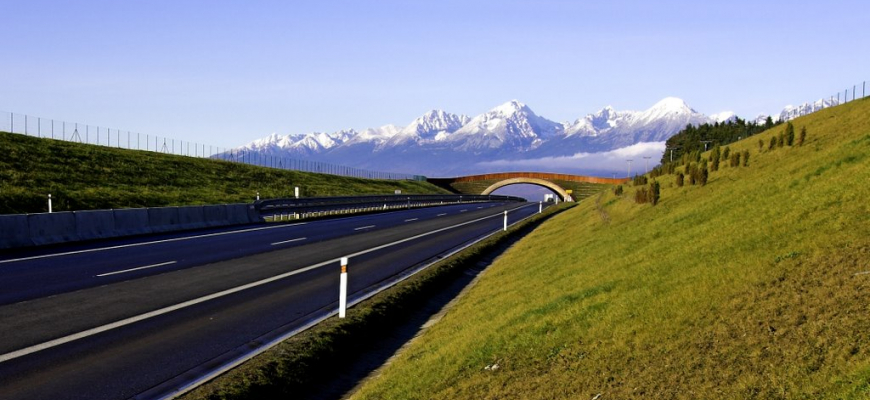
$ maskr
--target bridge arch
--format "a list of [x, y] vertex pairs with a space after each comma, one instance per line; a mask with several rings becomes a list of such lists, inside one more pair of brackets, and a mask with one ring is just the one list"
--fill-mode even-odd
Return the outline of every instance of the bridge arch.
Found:
[[481, 194], [484, 195], [488, 195], [496, 190], [506, 186], [518, 184], [530, 184], [544, 187], [551, 190], [557, 194], [561, 201], [568, 201], [570, 195], [562, 187], [551, 182], [543, 179], [524, 177], [516, 177], [502, 180], [491, 185], [485, 189]]

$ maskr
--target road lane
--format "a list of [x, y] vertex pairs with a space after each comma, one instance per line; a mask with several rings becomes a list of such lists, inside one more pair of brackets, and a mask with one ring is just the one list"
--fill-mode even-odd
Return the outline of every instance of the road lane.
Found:
[[[439, 213], [454, 214], [464, 205], [452, 205], [440, 207], [417, 209], [303, 223], [279, 224], [218, 231], [192, 232], [182, 235], [177, 234], [105, 241], [84, 247], [77, 244], [15, 254], [0, 255], [0, 305], [84, 289], [90, 287], [233, 259], [275, 250], [273, 243], [296, 243], [295, 239], [305, 237], [307, 242], [315, 242], [374, 230], [385, 229], [403, 224], [407, 218], [430, 219]], [[131, 270], [142, 266], [164, 264], [153, 268], [134, 271], [130, 274], [101, 276], [102, 280], [93, 280], [95, 276], [114, 271]], [[170, 260], [177, 262], [165, 265]]]
[[[274, 282], [143, 321], [0, 364], [0, 376], [4, 377], [0, 390], [0, 398], [127, 398], [210, 360], [218, 355], [244, 346], [252, 340], [275, 329], [304, 323], [314, 311], [334, 308], [337, 297], [338, 267], [334, 268], [317, 268]], [[252, 278], [292, 269], [292, 259], [299, 259], [304, 264], [323, 258], [325, 253], [332, 251], [331, 258], [351, 254], [354, 249], [372, 248], [383, 242], [376, 234], [363, 234], [345, 238], [339, 242], [325, 241], [304, 246], [311, 249], [299, 255], [301, 248], [278, 251], [197, 268], [191, 268], [108, 286], [55, 296], [55, 304], [70, 304], [86, 298], [88, 294], [101, 297], [126, 293], [115, 286], [127, 285], [127, 291], [138, 292], [136, 296], [106, 302], [78, 313], [72, 318], [63, 318], [71, 310], [55, 310], [46, 298], [43, 311], [55, 314], [38, 321], [29, 321], [17, 327], [5, 327], [13, 316], [6, 314], [7, 309], [38, 303], [34, 301], [0, 308], [1, 335], [5, 338], [13, 332], [39, 325], [74, 323], [89, 314], [99, 314], [95, 320], [118, 318], [103, 308], [118, 302], [131, 306], [142, 300], [171, 295], [174, 291], [205, 284], [212, 291], [215, 285], [207, 282], [238, 276], [242, 272], [250, 272]], [[353, 257], [350, 266], [350, 291], [358, 295], [366, 288], [470, 240], [501, 228], [501, 218], [488, 219], [437, 235], [430, 235], [395, 246]], [[411, 237], [403, 228], [379, 232], [391, 239]], [[511, 216], [538, 212], [535, 207], [527, 207]], [[171, 282], [176, 282], [176, 286], [164, 287]], [[144, 287], [153, 290], [140, 293]]]

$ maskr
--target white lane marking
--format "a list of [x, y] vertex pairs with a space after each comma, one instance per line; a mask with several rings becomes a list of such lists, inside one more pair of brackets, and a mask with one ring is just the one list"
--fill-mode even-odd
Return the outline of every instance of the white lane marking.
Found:
[[377, 225], [370, 225], [366, 226], [360, 227], [353, 229], [356, 230], [362, 230], [372, 228], [376, 226]]
[[96, 275], [96, 277], [101, 277], [119, 274], [129, 272], [145, 269], [154, 268], [163, 266], [168, 265], [174, 264], [178, 261], [170, 261], [167, 262], [156, 264], [145, 266], [134, 268], [118, 271], [112, 272]]
[[460, 210], [460, 212], [465, 212], [469, 211], [466, 209], [462, 209], [464, 210]]
[[[321, 267], [339, 262], [342, 258], [336, 258], [282, 274], [218, 292], [142, 314], [97, 327], [4, 354], [0, 355], [0, 363], [73, 341], [164, 314], [235, 293], [309, 271]], [[491, 218], [502, 217], [503, 214], [495, 214], [439, 229], [375, 247], [345, 256], [351, 258], [424, 237], [478, 222]], [[524, 208], [529, 206], [521, 206], [514, 209]]]
[[477, 207], [477, 209], [481, 209], [484, 207]]
[[301, 237], [303, 238], [298, 238], [289, 240], [271, 243], [271, 245], [276, 246], [274, 245], [279, 245], [293, 242], [306, 240], [307, 238], [305, 237]]
[[445, 213], [441, 213], [441, 214], [436, 215], [438, 216], [444, 216], [448, 214]]
[[407, 219], [403, 221], [405, 222], [410, 222], [418, 220], [420, 218], [410, 218], [412, 219]]
[[0, 260], [0, 264], [46, 258], [95, 252], [125, 248], [142, 246], [203, 238], [219, 236], [263, 230], [286, 228], [308, 224], [303, 222], [289, 225], [273, 226], [257, 228], [253, 228], [235, 231], [214, 233], [194, 236], [183, 237], [147, 242], [135, 243], [99, 248], [74, 251], [36, 256], [14, 259], [4, 260]]

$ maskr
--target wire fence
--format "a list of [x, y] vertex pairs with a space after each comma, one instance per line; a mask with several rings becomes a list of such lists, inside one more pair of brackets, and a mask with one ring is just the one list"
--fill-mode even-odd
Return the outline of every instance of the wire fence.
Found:
[[783, 121], [788, 121], [810, 113], [856, 100], [867, 96], [867, 89], [866, 80], [861, 83], [853, 85], [851, 89], [847, 87], [844, 91], [837, 93], [826, 98], [822, 98], [811, 103], [807, 102], [799, 105], [786, 108], [780, 115], [779, 119]]
[[46, 139], [50, 139], [123, 149], [145, 151], [191, 157], [215, 159], [277, 169], [290, 170], [361, 178], [395, 180], [425, 180], [426, 176], [389, 172], [375, 171], [317, 161], [266, 154], [255, 149], [239, 148], [234, 149], [186, 141], [173, 138], [85, 124], [62, 121], [3, 111], [0, 111], [0, 131]]

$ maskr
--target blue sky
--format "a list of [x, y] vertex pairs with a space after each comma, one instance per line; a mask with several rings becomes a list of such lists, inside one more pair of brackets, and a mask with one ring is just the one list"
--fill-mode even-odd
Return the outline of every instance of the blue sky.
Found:
[[573, 120], [610, 104], [619, 109], [645, 109], [666, 96], [680, 97], [697, 110], [708, 114], [728, 110], [743, 116], [777, 112], [784, 106], [826, 97], [869, 78], [870, 2], [860, 1], [527, 1], [244, 1], [0, 1], [3, 61], [0, 65], [0, 110], [231, 147], [275, 132], [282, 134], [406, 124], [431, 108], [474, 116], [513, 98], [526, 103], [538, 114], [556, 121]]

